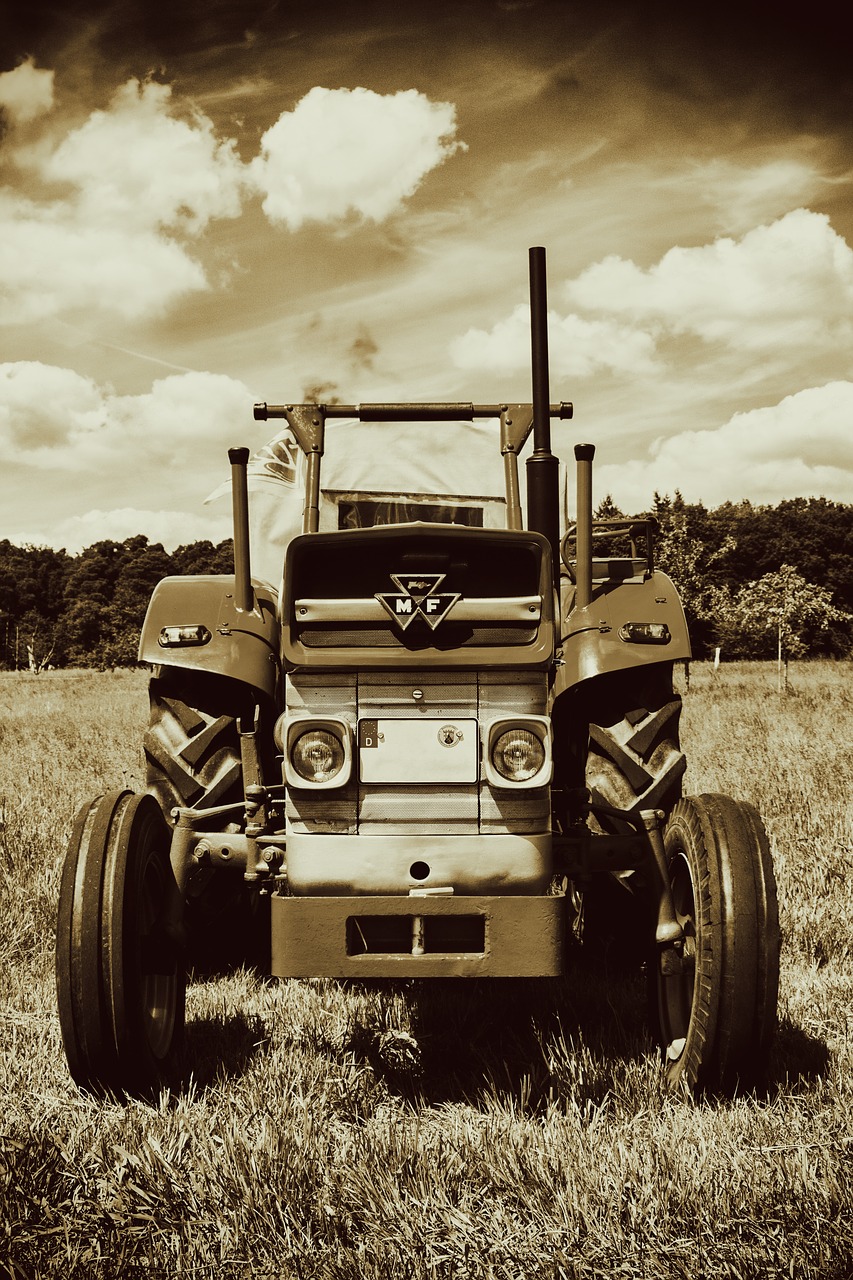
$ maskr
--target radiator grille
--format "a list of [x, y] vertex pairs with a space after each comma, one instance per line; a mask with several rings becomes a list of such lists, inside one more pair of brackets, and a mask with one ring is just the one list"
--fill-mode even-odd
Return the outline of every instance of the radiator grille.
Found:
[[[290, 829], [297, 833], [461, 835], [510, 833], [529, 834], [548, 830], [550, 803], [549, 788], [519, 791], [493, 788], [483, 776], [478, 784], [447, 785], [363, 784], [358, 781], [357, 749], [353, 780], [341, 790], [287, 791], [287, 818]], [[300, 714], [339, 715], [355, 725], [359, 718], [422, 716], [431, 719], [468, 716], [483, 723], [498, 716], [518, 714], [544, 714], [546, 703], [546, 676], [503, 671], [488, 672], [420, 671], [372, 672], [356, 677], [355, 673], [290, 673], [287, 678], [287, 706]]]

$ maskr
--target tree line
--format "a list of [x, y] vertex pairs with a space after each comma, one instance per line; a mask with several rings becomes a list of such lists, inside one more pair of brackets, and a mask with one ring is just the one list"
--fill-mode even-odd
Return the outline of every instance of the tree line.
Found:
[[16, 547], [6, 540], [0, 541], [0, 664], [3, 668], [40, 670], [46, 667], [123, 667], [136, 665], [139, 634], [152, 591], [161, 578], [173, 574], [228, 573], [234, 571], [231, 539], [217, 545], [205, 540], [179, 547], [170, 554], [141, 534], [119, 542], [102, 540], [74, 555], [44, 547]]
[[[718, 647], [723, 659], [816, 656], [846, 657], [853, 654], [853, 506], [819, 498], [785, 500], [774, 507], [727, 503], [713, 509], [686, 502], [677, 490], [674, 496], [655, 494], [652, 510], [635, 516], [655, 521], [655, 563], [672, 577], [685, 606], [696, 658], [712, 656]], [[135, 665], [139, 633], [152, 590], [161, 577], [174, 574], [231, 573], [233, 566], [231, 541], [190, 543], [170, 552], [139, 534], [120, 542], [101, 540], [79, 553], [0, 542], [0, 668], [41, 670], [48, 666], [109, 668]], [[625, 516], [608, 497], [597, 507], [596, 518]]]
[[[655, 564], [670, 575], [682, 597], [695, 657], [708, 657], [718, 649], [723, 659], [816, 656], [845, 657], [853, 655], [853, 506], [819, 498], [794, 498], [770, 507], [728, 502], [710, 511], [701, 504], [687, 504], [677, 490], [675, 496], [655, 494], [651, 515], [656, 523]], [[605, 498], [606, 515], [618, 510]]]

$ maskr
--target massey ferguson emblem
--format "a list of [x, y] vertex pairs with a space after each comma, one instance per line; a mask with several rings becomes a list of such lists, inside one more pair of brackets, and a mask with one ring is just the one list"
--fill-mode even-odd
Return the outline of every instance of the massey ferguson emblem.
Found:
[[425, 573], [416, 575], [391, 574], [391, 579], [400, 590], [396, 593], [375, 593], [378, 599], [401, 629], [405, 631], [416, 617], [420, 617], [434, 630], [461, 597], [459, 593], [442, 592], [438, 590], [447, 575]]

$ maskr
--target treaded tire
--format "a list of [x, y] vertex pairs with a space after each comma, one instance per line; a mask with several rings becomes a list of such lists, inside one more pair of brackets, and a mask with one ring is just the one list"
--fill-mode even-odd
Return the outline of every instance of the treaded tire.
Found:
[[673, 810], [665, 832], [665, 844], [676, 912], [685, 934], [682, 959], [658, 952], [649, 968], [649, 999], [652, 1028], [662, 1050], [668, 1084], [700, 1092], [727, 1094], [756, 1086], [765, 1074], [776, 1021], [779, 974], [779, 928], [775, 878], [766, 834], [757, 810], [723, 795], [705, 795], [681, 799]]
[[56, 943], [56, 988], [62, 1039], [72, 1077], [81, 1088], [97, 1094], [148, 1096], [180, 1080], [184, 1030], [186, 977], [179, 948], [165, 926], [177, 892], [169, 860], [170, 832], [153, 797], [117, 790], [82, 807], [73, 828], [61, 878]]
[[[635, 814], [647, 809], [670, 811], [681, 796], [686, 760], [680, 748], [679, 727], [682, 700], [672, 689], [672, 663], [660, 663], [594, 677], [580, 686], [563, 723], [585, 737], [579, 767], [591, 801]], [[588, 949], [620, 968], [639, 968], [646, 956], [656, 906], [648, 879], [642, 871], [625, 874], [596, 874], [583, 890], [583, 940]], [[611, 816], [591, 814], [587, 823], [594, 833], [631, 834], [635, 828]]]
[[[686, 760], [680, 749], [679, 728], [682, 701], [672, 688], [672, 663], [614, 673], [597, 679], [586, 695], [589, 719], [589, 742], [585, 778], [592, 800], [637, 814], [645, 809], [661, 809], [668, 812], [681, 795]], [[626, 825], [602, 818], [597, 829], [627, 831]]]
[[[149, 682], [150, 718], [144, 741], [148, 792], [155, 797], [167, 818], [174, 807], [204, 809], [243, 801], [242, 769], [238, 723], [240, 716], [250, 713], [254, 706], [250, 692], [234, 680], [213, 674], [163, 666]], [[202, 868], [192, 874], [187, 890], [186, 921], [189, 966], [205, 974], [246, 964], [267, 968], [268, 932], [262, 918], [267, 906], [236, 871]]]
[[150, 720], [143, 742], [147, 772], [147, 790], [157, 798], [166, 816], [173, 807], [207, 808], [242, 800], [242, 774], [237, 720], [248, 701], [230, 681], [203, 673], [173, 669], [164, 669], [149, 682]]

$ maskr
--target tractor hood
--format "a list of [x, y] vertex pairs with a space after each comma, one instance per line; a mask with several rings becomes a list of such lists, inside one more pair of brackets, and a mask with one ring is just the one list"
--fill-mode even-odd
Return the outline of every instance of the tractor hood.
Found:
[[545, 667], [554, 654], [554, 606], [549, 545], [541, 535], [525, 532], [413, 523], [392, 526], [309, 534], [294, 538], [287, 550], [282, 607], [283, 658], [288, 665], [306, 668], [496, 666]]

